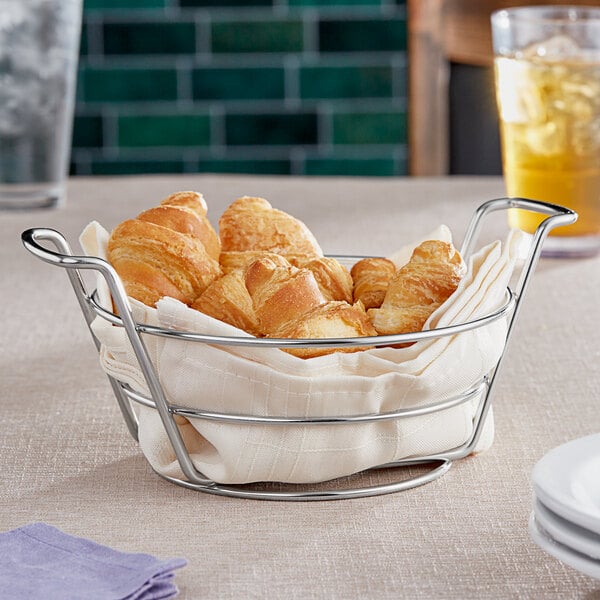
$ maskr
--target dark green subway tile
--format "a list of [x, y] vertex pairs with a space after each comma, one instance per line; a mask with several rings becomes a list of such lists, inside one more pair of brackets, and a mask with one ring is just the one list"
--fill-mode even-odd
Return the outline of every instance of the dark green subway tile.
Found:
[[84, 0], [84, 11], [122, 10], [133, 9], [141, 10], [146, 9], [160, 9], [164, 8], [169, 4], [169, 0]]
[[87, 56], [89, 51], [88, 36], [88, 26], [86, 22], [83, 22], [81, 28], [80, 43], [79, 52], [80, 56]]
[[89, 174], [89, 170], [88, 170], [81, 165], [75, 160], [71, 160], [69, 164], [69, 171], [68, 169], [69, 176], [73, 176], [84, 175]]
[[248, 53], [261, 52], [265, 53], [280, 52], [298, 52], [303, 50], [303, 26], [301, 21], [293, 20], [288, 21], [275, 20], [271, 21], [217, 22], [212, 23], [211, 35], [212, 49], [214, 53]]
[[328, 176], [332, 175], [351, 176], [391, 176], [395, 175], [395, 164], [393, 158], [366, 158], [362, 159], [358, 158], [306, 158], [304, 165], [304, 175]]
[[386, 20], [371, 20], [367, 19], [353, 20], [322, 20], [319, 25], [319, 48], [321, 52], [350, 52], [373, 51], [401, 51], [406, 50], [406, 23], [404, 19], [394, 18]]
[[92, 159], [90, 167], [91, 174], [96, 175], [117, 175], [136, 174], [181, 173], [185, 172], [183, 160], [130, 160], [126, 159], [118, 160]]
[[398, 162], [395, 175], [400, 176], [408, 176], [409, 174], [409, 167], [408, 158], [402, 158], [398, 160]]
[[333, 144], [402, 144], [406, 143], [407, 134], [406, 113], [402, 111], [395, 112], [367, 113], [341, 113], [333, 115]]
[[334, 7], [346, 7], [369, 6], [374, 6], [381, 7], [383, 1], [379, 0], [288, 0], [289, 7], [319, 7], [323, 8]]
[[242, 8], [272, 6], [273, 4], [273, 0], [179, 0], [179, 4], [182, 8], [189, 7], [211, 7], [215, 8], [226, 7], [238, 7]]
[[392, 69], [388, 66], [347, 66], [343, 67], [315, 66], [313, 67], [302, 67], [300, 71], [300, 94], [302, 99], [334, 98], [391, 97], [393, 92], [392, 87]]
[[139, 102], [163, 100], [175, 100], [177, 96], [177, 78], [175, 69], [158, 69], [154, 68], [136, 69], [112, 68], [84, 68], [80, 74], [83, 83], [84, 97], [85, 102]]
[[198, 172], [203, 173], [230, 173], [253, 174], [268, 174], [287, 175], [291, 173], [291, 165], [289, 160], [281, 160], [241, 159], [237, 160], [231, 159], [226, 159], [220, 160], [216, 159], [200, 160], [197, 167]]
[[99, 116], [75, 115], [73, 125], [72, 146], [75, 148], [85, 148], [101, 147], [103, 144], [103, 131], [102, 118]]
[[316, 144], [318, 140], [317, 125], [317, 116], [313, 113], [287, 113], [285, 114], [230, 114], [226, 116], [226, 143], [230, 145], [305, 145]]
[[193, 70], [192, 79], [193, 99], [198, 100], [243, 100], [284, 99], [284, 68], [271, 68], [249, 67], [247, 68], [200, 68]]
[[78, 70], [76, 82], [76, 90], [75, 94], [76, 106], [81, 103], [85, 101], [84, 89], [83, 88], [84, 74], [83, 76], [84, 69], [79, 66]]
[[109, 55], [172, 54], [194, 54], [196, 50], [195, 37], [195, 24], [190, 22], [165, 22], [139, 23], [108, 23], [103, 26], [104, 54]]
[[182, 146], [207, 146], [210, 142], [210, 117], [206, 115], [149, 115], [119, 116], [118, 121], [118, 144], [122, 147]]

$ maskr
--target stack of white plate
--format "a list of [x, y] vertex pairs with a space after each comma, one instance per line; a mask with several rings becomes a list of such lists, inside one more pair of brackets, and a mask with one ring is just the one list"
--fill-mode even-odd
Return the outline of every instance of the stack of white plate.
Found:
[[534, 492], [533, 509], [529, 523], [530, 534], [538, 545], [560, 561], [596, 579], [600, 579], [600, 434], [594, 434], [567, 443], [552, 450], [537, 463], [533, 471], [533, 484]]

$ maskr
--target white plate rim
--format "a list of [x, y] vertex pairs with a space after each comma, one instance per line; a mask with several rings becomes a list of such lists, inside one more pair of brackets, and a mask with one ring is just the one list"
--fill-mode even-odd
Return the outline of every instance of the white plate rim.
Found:
[[[590, 446], [597, 448], [600, 455], [600, 434], [593, 434], [570, 441], [555, 448], [549, 452], [538, 461], [534, 467], [532, 477], [534, 492], [545, 505], [558, 515], [597, 534], [600, 534], [600, 516], [592, 513], [579, 503], [570, 492], [574, 464], [590, 457]], [[545, 477], [544, 472], [552, 472], [552, 478]]]
[[590, 577], [600, 580], [600, 562], [585, 556], [565, 546], [552, 538], [541, 526], [536, 520], [533, 511], [529, 519], [528, 527], [531, 538], [537, 545], [549, 554], [561, 562]]
[[533, 507], [533, 511], [536, 520], [540, 527], [554, 539], [562, 544], [595, 560], [600, 560], [600, 536], [565, 519], [543, 504], [539, 498], [534, 498]]

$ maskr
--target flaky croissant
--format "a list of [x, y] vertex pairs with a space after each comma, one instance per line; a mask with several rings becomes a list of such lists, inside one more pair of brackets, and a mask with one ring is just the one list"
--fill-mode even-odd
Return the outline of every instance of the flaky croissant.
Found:
[[[297, 318], [284, 323], [280, 328], [271, 333], [268, 337], [279, 338], [315, 339], [330, 338], [352, 338], [378, 335], [376, 331], [369, 320], [362, 304], [351, 305], [342, 301], [330, 301], [314, 308]], [[301, 358], [311, 358], [328, 354], [336, 351], [349, 352], [364, 351], [365, 347], [352, 346], [340, 347], [320, 347], [316, 346], [305, 348], [282, 348], [287, 352]]]
[[385, 258], [372, 257], [363, 259], [354, 264], [350, 272], [354, 283], [353, 296], [355, 301], [361, 300], [366, 309], [379, 308], [383, 302], [390, 281], [396, 273], [396, 267], [393, 262]]
[[139, 220], [153, 223], [183, 234], [188, 235], [200, 241], [203, 245], [207, 252], [214, 260], [218, 261], [220, 253], [220, 241], [214, 229], [206, 217], [197, 215], [184, 207], [180, 207], [168, 205], [161, 205], [142, 212], [136, 218]]
[[245, 269], [236, 269], [213, 281], [201, 295], [191, 304], [191, 308], [195, 309], [256, 336], [260, 336], [262, 332], [252, 301], [245, 284]]
[[239, 269], [245, 269], [253, 262], [261, 258], [269, 258], [276, 261], [283, 259], [286, 264], [290, 264], [289, 261], [280, 255], [275, 253], [263, 250], [256, 250], [254, 251], [229, 251], [220, 253], [219, 260], [223, 273], [227, 273]]
[[313, 274], [322, 293], [327, 300], [344, 301], [352, 305], [353, 297], [353, 280], [347, 268], [334, 258], [330, 257], [319, 257], [302, 264], [299, 266], [309, 269]]
[[[317, 339], [329, 337], [354, 337], [376, 335], [376, 331], [370, 322], [361, 303], [353, 306], [344, 301], [328, 301], [323, 294], [311, 270], [282, 263], [280, 257], [279, 261], [263, 258], [255, 261], [247, 268], [245, 281], [264, 336], [274, 338], [292, 338]], [[331, 353], [341, 349], [332, 347], [284, 348], [287, 352], [303, 358], [307, 358]], [[365, 349], [358, 347], [347, 347], [342, 350], [350, 352]]]
[[288, 263], [282, 256], [278, 260], [264, 258], [256, 260], [248, 267], [245, 277], [245, 284], [250, 296], [261, 327], [261, 334], [267, 335], [283, 326], [286, 322], [299, 318], [311, 309], [326, 302], [311, 271], [307, 269], [299, 269]]
[[284, 212], [273, 208], [269, 202], [262, 198], [244, 196], [233, 202], [224, 212], [219, 221], [219, 230], [223, 252], [239, 252], [263, 250], [284, 256], [293, 264], [306, 261], [312, 258], [323, 256], [322, 250], [311, 232], [304, 223]]
[[149, 306], [153, 306], [162, 297], [169, 296], [189, 304], [203, 292], [211, 282], [221, 275], [221, 269], [214, 256], [215, 248], [209, 253], [203, 241], [214, 237], [207, 228], [212, 228], [205, 219], [206, 205], [201, 195], [194, 192], [175, 195], [174, 204], [170, 204], [171, 197], [164, 200], [159, 207], [145, 211], [137, 218], [125, 221], [116, 227], [109, 238], [107, 251], [108, 259], [119, 275], [129, 296]]
[[422, 242], [415, 250], [409, 262], [397, 271], [396, 275], [390, 280], [384, 300], [380, 308], [367, 310], [367, 313], [379, 335], [415, 332], [420, 331], [428, 318], [456, 289], [465, 271], [465, 266], [459, 253], [450, 243], [434, 240]]

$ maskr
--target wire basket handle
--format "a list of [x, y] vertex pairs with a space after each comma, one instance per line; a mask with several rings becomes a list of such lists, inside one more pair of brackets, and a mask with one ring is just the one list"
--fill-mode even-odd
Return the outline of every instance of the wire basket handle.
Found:
[[577, 212], [562, 206], [540, 201], [516, 197], [510, 198], [506, 197], [490, 200], [480, 205], [475, 211], [465, 235], [461, 249], [462, 256], [467, 257], [472, 253], [481, 228], [481, 221], [492, 212], [516, 208], [541, 214], [548, 215], [538, 226], [533, 236], [532, 241], [526, 263], [528, 267], [523, 273], [515, 290], [519, 296], [525, 291], [525, 287], [529, 278], [529, 273], [534, 270], [540, 255], [543, 244], [550, 231], [558, 227], [573, 224], [578, 218]]
[[[33, 254], [45, 262], [66, 268], [72, 285], [85, 315], [89, 326], [92, 316], [89, 304], [90, 297], [87, 293], [78, 269], [89, 269], [97, 271], [103, 276], [107, 283], [121, 319], [161, 419], [178, 459], [183, 472], [192, 482], [210, 486], [213, 482], [196, 469], [189, 455], [169, 407], [157, 374], [137, 327], [122, 283], [115, 269], [107, 262], [97, 257], [75, 256], [62, 234], [52, 229], [39, 228], [26, 230], [22, 235], [23, 244]], [[122, 411], [126, 403], [124, 414], [131, 432], [132, 428], [131, 420], [135, 418], [131, 406], [123, 397], [120, 390], [118, 396]], [[41, 240], [52, 242], [61, 253], [58, 253], [47, 249], [40, 244]], [[137, 423], [135, 419], [134, 436], [137, 440]]]

